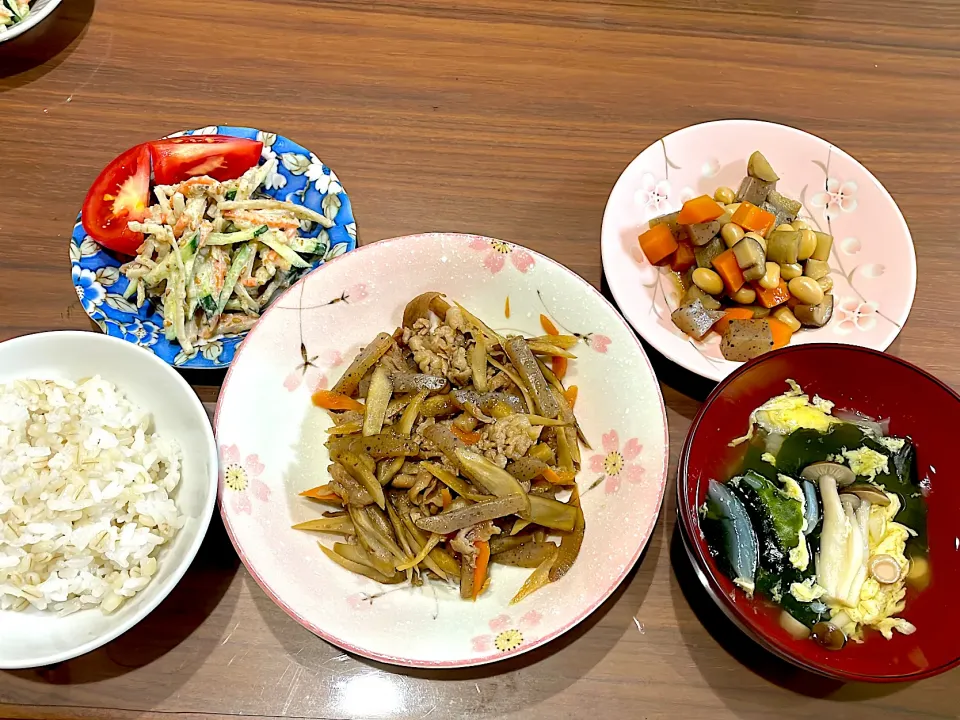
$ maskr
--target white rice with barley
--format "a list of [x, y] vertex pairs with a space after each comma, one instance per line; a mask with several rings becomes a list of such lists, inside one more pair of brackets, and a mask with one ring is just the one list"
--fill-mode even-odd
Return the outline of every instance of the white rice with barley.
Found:
[[184, 519], [172, 497], [180, 481], [180, 450], [176, 443], [155, 434], [149, 414], [130, 403], [114, 385], [97, 377], [78, 382], [23, 379], [0, 387], [0, 610], [21, 610], [30, 606], [64, 615], [94, 606], [109, 614], [146, 586], [157, 571], [157, 552], [183, 527]]

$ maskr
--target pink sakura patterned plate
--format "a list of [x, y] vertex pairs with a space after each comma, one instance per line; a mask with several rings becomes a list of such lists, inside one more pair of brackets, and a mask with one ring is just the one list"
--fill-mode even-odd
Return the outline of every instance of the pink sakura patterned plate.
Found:
[[[667, 460], [666, 416], [659, 387], [651, 367], [632, 330], [594, 288], [562, 265], [518, 246], [490, 238], [453, 234], [427, 234], [382, 241], [339, 257], [304, 278], [271, 306], [244, 342], [223, 385], [215, 422], [221, 457], [220, 501], [224, 523], [243, 562], [266, 593], [294, 619], [321, 637], [349, 651], [387, 663], [423, 667], [462, 667], [487, 663], [537, 647], [567, 631], [596, 609], [616, 588], [636, 562], [649, 539], [663, 498]], [[320, 553], [316, 540], [333, 541], [331, 537], [291, 530], [291, 525], [318, 516], [317, 506], [296, 493], [327, 482], [325, 441], [329, 418], [310, 404], [311, 391], [333, 385], [363, 344], [400, 324], [405, 303], [430, 289], [449, 294], [499, 331], [541, 334], [539, 315], [546, 312], [558, 326], [581, 337], [567, 379], [578, 386], [577, 415], [594, 450], [584, 450], [584, 469], [579, 477], [587, 534], [577, 564], [564, 578], [510, 607], [509, 602], [531, 571], [503, 566], [493, 567], [491, 588], [476, 603], [459, 600], [457, 589], [430, 582], [422, 588], [386, 588], [335, 566]], [[508, 296], [512, 314], [504, 316]]]
[[649, 219], [678, 209], [688, 198], [712, 193], [721, 184], [736, 189], [746, 172], [746, 160], [754, 150], [762, 151], [780, 176], [778, 190], [803, 202], [802, 219], [835, 237], [830, 263], [836, 304], [832, 320], [822, 329], [802, 331], [793, 336], [792, 344], [836, 342], [884, 350], [892, 343], [909, 316], [916, 288], [916, 258], [911, 234], [895, 201], [875, 177], [854, 158], [820, 138], [784, 125], [750, 120], [723, 120], [691, 126], [672, 133], [648, 147], [625, 169], [608, 198], [603, 220], [601, 245], [604, 273], [621, 312], [643, 338], [669, 359], [695, 373], [718, 382], [740, 366], [721, 357], [718, 334], [712, 332], [702, 343], [692, 340], [675, 327], [669, 316], [679, 303], [679, 291], [669, 274], [650, 264], [640, 249], [636, 237], [647, 229]]

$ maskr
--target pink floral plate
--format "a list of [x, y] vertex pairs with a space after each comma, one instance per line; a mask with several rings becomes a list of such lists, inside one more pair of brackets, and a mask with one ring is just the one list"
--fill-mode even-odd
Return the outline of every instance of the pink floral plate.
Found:
[[[575, 626], [610, 596], [637, 561], [651, 534], [663, 497], [667, 464], [666, 416], [657, 379], [632, 330], [594, 288], [562, 265], [522, 247], [485, 237], [454, 234], [426, 234], [381, 241], [335, 259], [304, 278], [271, 306], [243, 343], [224, 383], [214, 424], [221, 453], [220, 503], [224, 523], [243, 562], [264, 591], [301, 625], [345, 650], [388, 663], [421, 667], [463, 667], [491, 662], [538, 647]], [[462, 601], [455, 587], [429, 582], [422, 587], [382, 586], [342, 569], [321, 555], [317, 540], [330, 544], [334, 538], [292, 530], [291, 525], [319, 516], [318, 506], [296, 493], [328, 481], [324, 430], [331, 424], [325, 413], [310, 404], [311, 391], [333, 385], [360, 348], [379, 333], [400, 326], [404, 305], [413, 297], [428, 290], [444, 291], [501, 332], [541, 334], [539, 314], [547, 314], [559, 327], [580, 337], [567, 378], [580, 389], [575, 410], [593, 449], [584, 451], [584, 468], [579, 477], [587, 532], [578, 561], [565, 577], [512, 606], [508, 604], [531, 570], [494, 565], [490, 590], [474, 602]]]
[[804, 203], [800, 216], [814, 227], [835, 236], [830, 261], [836, 306], [832, 319], [824, 328], [796, 333], [791, 343], [837, 342], [885, 350], [896, 337], [908, 318], [916, 288], [916, 258], [911, 234], [896, 203], [877, 179], [858, 161], [821, 138], [787, 126], [752, 120], [723, 120], [691, 126], [672, 133], [646, 148], [623, 172], [608, 198], [603, 220], [601, 245], [604, 273], [621, 312], [642, 337], [666, 357], [693, 372], [719, 382], [741, 364], [723, 359], [715, 332], [702, 342], [692, 340], [673, 325], [669, 314], [678, 307], [680, 293], [670, 274], [648, 263], [636, 240], [652, 218], [678, 209], [688, 198], [711, 193], [722, 184], [736, 189], [746, 172], [746, 160], [753, 151], [761, 150], [781, 177], [778, 190]]

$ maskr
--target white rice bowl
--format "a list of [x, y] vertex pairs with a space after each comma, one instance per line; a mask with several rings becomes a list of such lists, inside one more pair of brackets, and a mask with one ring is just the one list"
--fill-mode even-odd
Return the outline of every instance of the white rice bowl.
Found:
[[[90, 332], [48, 332], [0, 342], [0, 530], [0, 670], [34, 667], [65, 661], [99, 647], [134, 626], [162, 602], [187, 570], [202, 542], [216, 502], [218, 458], [211, 425], [202, 404], [180, 374], [151, 353], [125, 341]], [[42, 416], [28, 409], [42, 397], [49, 409]]]

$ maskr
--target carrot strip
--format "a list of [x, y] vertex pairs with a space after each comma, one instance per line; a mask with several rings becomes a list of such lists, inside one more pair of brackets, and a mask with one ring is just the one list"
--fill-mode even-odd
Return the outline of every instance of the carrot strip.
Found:
[[554, 374], [559, 381], [563, 380], [567, 372], [568, 366], [568, 361], [567, 357], [557, 356], [552, 357], [552, 369]]
[[507, 296], [505, 302], [504, 312], [505, 318], [509, 319], [510, 317], [510, 301], [509, 296]]
[[572, 385], [564, 392], [564, 396], [572, 411], [575, 405], [578, 395], [578, 386]]
[[724, 209], [707, 194], [691, 199], [684, 203], [677, 218], [677, 222], [684, 225], [689, 225], [713, 221], [720, 217], [724, 214]]
[[764, 288], [756, 282], [752, 284], [756, 292], [758, 302], [765, 308], [772, 308], [787, 302], [791, 296], [786, 282], [782, 278], [777, 288], [771, 289]]
[[301, 496], [325, 502], [333, 502], [342, 503], [341, 498], [331, 488], [329, 484], [319, 486], [303, 491], [298, 494]]
[[452, 501], [452, 496], [448, 488], [444, 487], [441, 491], [442, 508], [445, 510], [451, 505]]
[[732, 320], [737, 319], [748, 320], [753, 319], [754, 315], [753, 311], [745, 308], [730, 308], [725, 311], [724, 317], [715, 323], [712, 329], [722, 336], [726, 331]]
[[661, 224], [652, 227], [638, 237], [640, 246], [649, 261], [654, 265], [662, 263], [666, 259], [678, 248], [678, 244], [673, 234], [667, 225]]
[[555, 470], [552, 468], [546, 467], [541, 474], [544, 480], [555, 485], [570, 485], [575, 480], [575, 473], [571, 471]]
[[772, 349], [778, 349], [784, 347], [789, 344], [793, 333], [789, 326], [782, 322], [774, 318], [767, 318], [770, 328], [774, 343]]
[[312, 394], [312, 401], [314, 405], [328, 410], [351, 410], [359, 412], [364, 412], [364, 405], [344, 394], [327, 390], [318, 390]]
[[475, 602], [483, 589], [490, 557], [490, 551], [489, 542], [478, 540], [474, 542], [474, 546], [478, 551], [473, 578], [473, 596], [472, 598]]
[[555, 324], [545, 315], [541, 313], [540, 318], [541, 325], [547, 335], [560, 335], [559, 331]]
[[483, 436], [478, 432], [466, 431], [460, 428], [455, 425], [451, 425], [450, 428], [452, 433], [465, 444], [470, 445], [476, 444]]
[[716, 271], [722, 278], [729, 293], [734, 293], [741, 289], [745, 283], [742, 271], [739, 265], [736, 257], [732, 249], [728, 249], [713, 260], [713, 266]]

